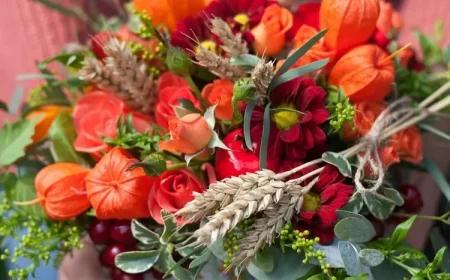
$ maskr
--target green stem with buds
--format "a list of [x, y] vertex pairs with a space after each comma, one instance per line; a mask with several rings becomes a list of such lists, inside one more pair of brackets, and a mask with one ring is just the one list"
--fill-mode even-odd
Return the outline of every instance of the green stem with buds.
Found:
[[419, 215], [414, 215], [402, 213], [393, 213], [394, 216], [403, 217], [408, 217], [417, 216], [417, 218], [426, 219], [430, 220], [439, 221], [445, 224], [450, 225], [450, 219], [449, 221], [450, 216], [450, 212], [448, 212], [440, 216]]

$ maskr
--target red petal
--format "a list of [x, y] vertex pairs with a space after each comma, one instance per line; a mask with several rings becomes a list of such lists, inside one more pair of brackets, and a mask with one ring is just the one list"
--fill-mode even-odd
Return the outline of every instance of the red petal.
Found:
[[317, 212], [318, 217], [321, 219], [324, 224], [330, 224], [334, 223], [337, 219], [337, 215], [334, 209], [330, 207], [325, 205], [325, 206], [320, 207]]
[[285, 142], [290, 143], [294, 142], [294, 141], [298, 140], [298, 139], [300, 135], [300, 129], [299, 125], [294, 125], [288, 130], [281, 130], [279, 133], [280, 138]]
[[301, 211], [300, 214], [301, 218], [305, 220], [311, 220], [315, 217], [316, 213], [317, 212], [313, 212]]

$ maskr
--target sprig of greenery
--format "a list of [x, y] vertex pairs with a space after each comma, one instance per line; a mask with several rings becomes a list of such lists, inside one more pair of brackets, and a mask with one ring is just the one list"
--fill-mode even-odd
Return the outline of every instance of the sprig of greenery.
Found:
[[331, 87], [329, 90], [329, 103], [327, 107], [330, 113], [330, 124], [334, 132], [336, 133], [340, 132], [345, 122], [348, 122], [353, 128], [353, 120], [355, 115], [355, 111], [353, 106], [350, 102], [350, 100], [346, 97], [344, 92], [342, 88]]

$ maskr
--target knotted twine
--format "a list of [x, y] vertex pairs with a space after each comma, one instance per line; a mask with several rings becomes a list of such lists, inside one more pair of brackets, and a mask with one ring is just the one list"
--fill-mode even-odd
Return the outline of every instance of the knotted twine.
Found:
[[[359, 160], [359, 164], [355, 174], [354, 181], [358, 192], [362, 194], [376, 193], [383, 183], [385, 175], [385, 169], [383, 166], [379, 153], [379, 147], [381, 146], [383, 138], [383, 134], [387, 126], [400, 117], [406, 114], [414, 113], [417, 109], [403, 107], [409, 103], [409, 98], [405, 97], [397, 100], [387, 106], [376, 119], [370, 130], [360, 141], [363, 146], [362, 151], [363, 149], [364, 156], [358, 156]], [[362, 178], [364, 168], [368, 163], [371, 169], [378, 177], [377, 179], [371, 188], [364, 187], [361, 180]]]

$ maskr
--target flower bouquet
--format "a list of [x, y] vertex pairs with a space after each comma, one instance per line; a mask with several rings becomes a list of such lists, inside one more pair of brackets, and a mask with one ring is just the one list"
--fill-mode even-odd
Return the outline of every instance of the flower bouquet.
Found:
[[[220, 275], [244, 279], [450, 279], [445, 245], [428, 255], [406, 244], [405, 239], [416, 218], [430, 218], [449, 225], [450, 212], [438, 217], [416, 216], [423, 203], [418, 188], [403, 183], [394, 173], [400, 169], [422, 170], [435, 176], [443, 192], [448, 194], [449, 186], [436, 165], [422, 155], [422, 133], [429, 132], [448, 139], [448, 135], [432, 126], [433, 122], [446, 117], [445, 110], [450, 104], [448, 75], [449, 51], [441, 48], [438, 39], [418, 33], [424, 53], [423, 62], [408, 45], [400, 46], [395, 36], [402, 23], [399, 14], [385, 0], [327, 0], [293, 7], [267, 0], [161, 1], [135, 0], [127, 6], [127, 22], [111, 19], [95, 26], [101, 29], [84, 45], [68, 48], [59, 55], [38, 63], [39, 75], [45, 82], [31, 91], [18, 121], [5, 124], [0, 133], [0, 183], [4, 188], [1, 210], [0, 235], [18, 238], [20, 242], [13, 252], [4, 250], [1, 259], [31, 259], [30, 267], [13, 267], [8, 275], [16, 279], [27, 279], [40, 265], [54, 261], [57, 265], [64, 256], [83, 246], [81, 240], [87, 234], [97, 247], [104, 272], [113, 279], [173, 278], [178, 279], [216, 278]], [[66, 7], [47, 1], [41, 1], [68, 13]], [[62, 71], [55, 71], [52, 64], [60, 64]]]

